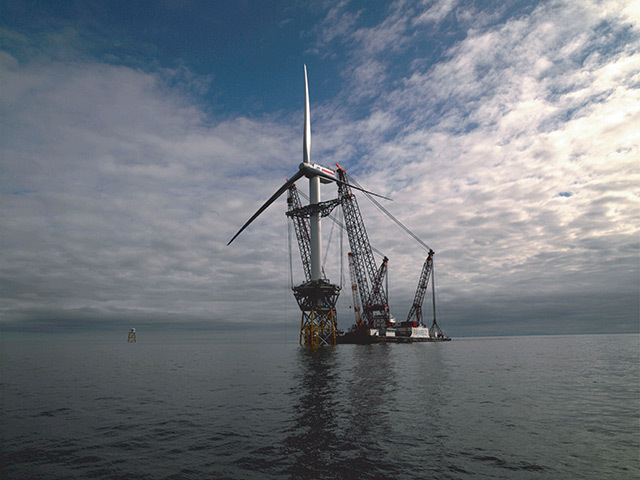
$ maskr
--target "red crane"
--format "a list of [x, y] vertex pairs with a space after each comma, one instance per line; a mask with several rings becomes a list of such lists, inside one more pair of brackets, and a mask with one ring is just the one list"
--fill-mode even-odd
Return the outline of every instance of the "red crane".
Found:
[[355, 195], [351, 192], [351, 186], [348, 182], [346, 171], [338, 165], [336, 173], [338, 181], [339, 200], [342, 206], [346, 231], [353, 258], [353, 263], [363, 309], [364, 320], [367, 328], [375, 328], [386, 327], [390, 319], [390, 314], [388, 304], [388, 297], [383, 281], [387, 271], [387, 264], [388, 260], [385, 256], [380, 267], [376, 266], [371, 245], [363, 221]]
[[348, 256], [349, 267], [352, 286], [353, 307], [356, 321], [355, 325], [359, 328], [362, 326], [361, 307], [360, 299], [358, 290], [357, 281], [355, 274], [355, 270], [353, 258], [353, 254], [349, 251]]
[[[407, 317], [407, 322], [410, 322], [415, 315], [417, 323], [421, 326], [425, 326], [423, 320], [422, 311], [422, 307], [429, 281], [433, 268], [433, 259], [434, 251], [430, 250], [423, 266], [421, 274], [415, 294], [413, 303]], [[434, 306], [434, 321], [435, 319], [435, 304]]]
[[425, 260], [412, 305], [407, 317], [407, 322], [410, 322], [415, 314], [416, 321], [420, 326], [424, 326], [422, 307], [429, 281], [431, 278], [432, 294], [433, 320], [429, 332], [430, 336], [434, 338], [444, 338], [444, 335], [437, 323], [436, 317], [435, 280], [435, 276], [433, 266], [433, 256], [435, 252], [430, 249], [426, 260]]

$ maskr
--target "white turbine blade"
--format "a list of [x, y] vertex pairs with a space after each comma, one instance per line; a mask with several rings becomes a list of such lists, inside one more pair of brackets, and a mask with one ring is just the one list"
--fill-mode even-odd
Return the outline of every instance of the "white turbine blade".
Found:
[[310, 163], [311, 134], [310, 129], [310, 117], [309, 94], [308, 87], [307, 72], [306, 65], [304, 65], [305, 87], [305, 107], [304, 122], [303, 145], [303, 163]]
[[246, 228], [265, 210], [276, 200], [296, 181], [303, 176], [303, 172], [298, 171], [274, 193], [242, 227], [231, 239], [228, 243], [227, 246], [231, 244], [245, 228]]

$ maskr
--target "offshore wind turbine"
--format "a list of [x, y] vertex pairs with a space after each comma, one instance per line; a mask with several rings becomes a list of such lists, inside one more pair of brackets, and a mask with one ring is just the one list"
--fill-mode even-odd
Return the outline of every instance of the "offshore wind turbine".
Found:
[[[335, 176], [335, 172], [331, 169], [317, 164], [312, 164], [310, 160], [311, 139], [309, 94], [306, 64], [304, 66], [305, 92], [305, 107], [303, 141], [303, 162], [299, 164], [298, 171], [285, 182], [253, 215], [230, 240], [227, 245], [229, 245], [261, 214], [298, 180], [304, 176], [309, 179], [310, 204], [321, 204], [320, 184], [334, 182], [340, 184], [345, 184]], [[322, 254], [320, 213], [311, 213], [310, 220], [311, 262], [312, 280], [317, 280], [321, 278], [321, 264]], [[350, 188], [355, 189], [383, 198], [388, 198], [350, 184]]]
[[[337, 178], [333, 170], [321, 165], [310, 163], [311, 138], [309, 94], [306, 64], [304, 67], [305, 94], [305, 104], [303, 142], [303, 160], [298, 167], [298, 171], [285, 182], [249, 219], [231, 239], [227, 245], [229, 245], [263, 212], [297, 181], [304, 176], [309, 180], [310, 203], [304, 214], [308, 216], [310, 224], [310, 248], [311, 278], [309, 282], [293, 288], [297, 300], [302, 313], [300, 343], [311, 346], [335, 344], [335, 306], [339, 293], [340, 287], [329, 283], [323, 276], [322, 271], [321, 212], [322, 208], [321, 195], [321, 183], [329, 183], [346, 184]], [[353, 185], [348, 185], [352, 188], [377, 196], [387, 198]]]

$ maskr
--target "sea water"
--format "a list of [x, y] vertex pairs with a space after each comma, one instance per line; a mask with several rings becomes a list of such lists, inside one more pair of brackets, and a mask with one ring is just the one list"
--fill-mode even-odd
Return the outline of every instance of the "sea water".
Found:
[[640, 478], [640, 339], [638, 335], [457, 338], [445, 343], [346, 345], [312, 351], [293, 343], [221, 341], [215, 332], [146, 335], [139, 329], [137, 343], [126, 344], [126, 332], [118, 336], [102, 333], [75, 335], [13, 335], [0, 340], [0, 477], [4, 479], [58, 479], [81, 478], [124, 479], [397, 479], [556, 478], [631, 479]]

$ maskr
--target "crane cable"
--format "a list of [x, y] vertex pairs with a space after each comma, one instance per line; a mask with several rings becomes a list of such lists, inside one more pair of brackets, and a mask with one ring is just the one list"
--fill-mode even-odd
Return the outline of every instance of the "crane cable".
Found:
[[322, 265], [323, 271], [326, 264], [327, 258], [331, 244], [331, 242], [335, 225], [335, 223], [332, 223], [327, 243], [327, 247], [326, 247]]
[[[341, 228], [341, 231], [345, 231], [346, 229], [345, 225], [334, 216], [331, 214], [329, 214], [328, 217], [330, 219], [337, 225]], [[377, 249], [372, 245], [371, 246], [372, 250], [380, 256], [383, 257], [385, 256], [381, 251]], [[308, 196], [303, 192], [299, 190], [298, 191], [298, 192], [304, 199], [308, 201], [310, 200]]]
[[[399, 227], [406, 233], [410, 236], [420, 245], [428, 252], [432, 249], [403, 224], [394, 216], [386, 209], [371, 195], [365, 191], [363, 192], [371, 202], [380, 210], [385, 214]], [[351, 176], [347, 174], [347, 177], [351, 183], [360, 188], [362, 188]]]
[[[323, 274], [324, 270], [331, 245], [334, 229], [336, 225], [342, 227], [341, 223], [337, 219], [332, 223], [329, 235], [322, 264]], [[342, 259], [343, 253], [343, 234], [344, 228], [340, 228], [339, 238], [340, 246], [340, 270], [341, 274], [340, 283], [340, 289], [343, 285], [342, 281], [343, 267]], [[338, 210], [338, 215], [341, 215], [341, 210]]]

